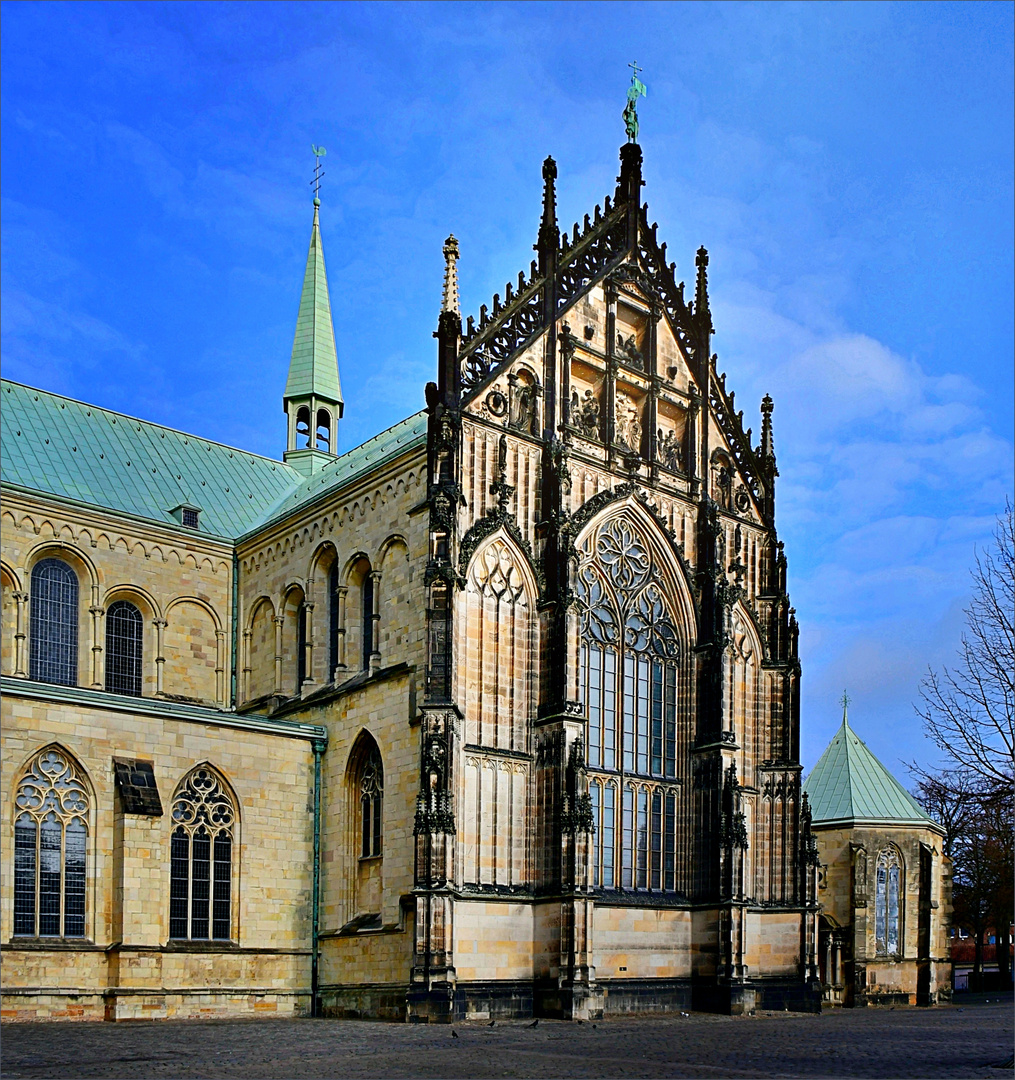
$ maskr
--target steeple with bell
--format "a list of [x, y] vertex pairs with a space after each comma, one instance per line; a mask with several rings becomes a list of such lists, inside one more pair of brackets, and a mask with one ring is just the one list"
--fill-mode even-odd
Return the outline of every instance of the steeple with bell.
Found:
[[286, 463], [308, 476], [319, 471], [337, 457], [337, 425], [344, 411], [319, 218], [320, 157], [324, 154], [323, 148], [315, 148], [316, 160], [313, 224], [288, 376], [283, 399], [284, 410], [287, 416], [287, 447], [283, 456]]

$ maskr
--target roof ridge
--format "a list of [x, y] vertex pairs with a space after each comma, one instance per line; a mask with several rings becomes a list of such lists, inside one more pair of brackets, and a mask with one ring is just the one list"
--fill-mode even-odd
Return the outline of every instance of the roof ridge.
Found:
[[8, 384], [87, 408], [95, 410], [154, 428], [170, 432], [239, 453], [289, 469], [292, 468], [279, 459], [189, 432], [106, 407], [7, 378], [0, 378], [0, 386]]

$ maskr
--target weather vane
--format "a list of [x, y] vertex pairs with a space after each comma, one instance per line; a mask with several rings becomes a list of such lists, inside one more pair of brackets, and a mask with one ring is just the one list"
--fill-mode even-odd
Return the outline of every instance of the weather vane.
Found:
[[848, 706], [851, 700], [846, 691], [844, 689], [840, 702], [843, 708], [843, 714], [845, 719]]
[[631, 84], [627, 92], [627, 102], [623, 114], [628, 141], [636, 142], [639, 132], [639, 123], [637, 113], [637, 98], [647, 96], [647, 90], [645, 84], [637, 77], [639, 71], [644, 70], [638, 66], [636, 62], [631, 62], [628, 66], [632, 68]]
[[324, 173], [321, 167], [321, 158], [326, 155], [326, 150], [323, 146], [319, 147], [312, 144], [312, 151], [315, 156], [315, 172], [314, 179], [310, 182], [314, 189], [314, 205], [320, 205], [319, 195], [321, 178], [323, 177]]

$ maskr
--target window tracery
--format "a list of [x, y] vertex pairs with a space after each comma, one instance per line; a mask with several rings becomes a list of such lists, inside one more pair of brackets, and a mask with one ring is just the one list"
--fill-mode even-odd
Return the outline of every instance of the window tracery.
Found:
[[170, 938], [196, 940], [229, 939], [231, 935], [231, 858], [236, 815], [234, 806], [221, 781], [209, 767], [199, 767], [188, 776], [172, 801], [172, 819], [175, 824], [171, 844]]
[[900, 916], [900, 898], [903, 894], [903, 880], [901, 860], [897, 849], [890, 847], [879, 852], [876, 864], [875, 891], [875, 923], [876, 951], [878, 955], [896, 955], [901, 951]]
[[362, 838], [361, 857], [366, 858], [382, 855], [383, 770], [378, 747], [374, 744], [363, 767], [360, 780], [361, 834]]
[[86, 786], [69, 757], [55, 747], [41, 752], [34, 760], [18, 785], [15, 801], [15, 892], [14, 935], [83, 937], [85, 932], [85, 896], [88, 798]]
[[[580, 680], [588, 717], [588, 762], [590, 769], [619, 774], [618, 782], [595, 780], [590, 788], [595, 824], [592, 877], [597, 888], [675, 889], [676, 791], [664, 781], [676, 779], [676, 755], [678, 674], [682, 653], [680, 636], [648, 544], [631, 522], [619, 516], [603, 524], [583, 545], [575, 584], [580, 627]], [[660, 782], [625, 780], [630, 776], [654, 778]]]

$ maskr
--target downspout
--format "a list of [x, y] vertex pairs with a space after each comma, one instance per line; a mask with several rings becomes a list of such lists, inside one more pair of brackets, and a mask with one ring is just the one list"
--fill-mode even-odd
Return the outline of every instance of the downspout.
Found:
[[321, 759], [326, 743], [315, 739], [312, 745], [314, 756], [313, 867], [311, 986], [311, 1016], [316, 1018], [320, 1014], [318, 997], [319, 975], [320, 863], [320, 841], [321, 779]]
[[234, 547], [232, 562], [232, 598], [230, 650], [231, 654], [231, 708], [236, 709], [238, 702], [237, 667], [238, 649], [238, 593], [239, 571], [238, 556]]

